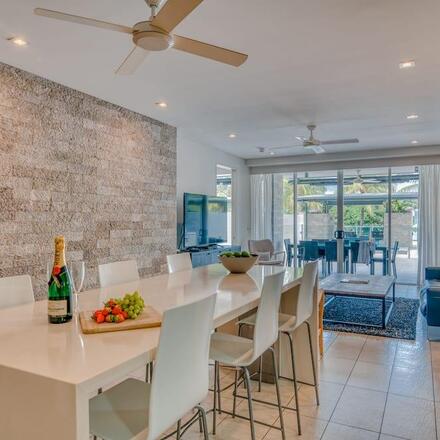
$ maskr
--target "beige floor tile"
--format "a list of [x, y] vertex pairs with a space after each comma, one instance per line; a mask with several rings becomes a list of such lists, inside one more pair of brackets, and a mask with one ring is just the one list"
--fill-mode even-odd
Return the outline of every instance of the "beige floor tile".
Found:
[[380, 434], [373, 432], [334, 423], [329, 423], [322, 437], [322, 440], [378, 440]]
[[[433, 379], [434, 395], [434, 399], [439, 402], [440, 402], [440, 366], [436, 366], [432, 371], [433, 371]], [[439, 426], [439, 432], [440, 430], [440, 424]]]
[[[279, 416], [279, 411], [277, 407], [261, 404], [253, 401], [253, 412], [255, 420], [259, 420], [265, 423], [274, 424], [278, 420]], [[240, 406], [237, 411], [238, 414], [245, 417], [249, 417], [248, 404], [246, 399]]]
[[357, 359], [361, 351], [366, 340], [366, 336], [361, 335], [345, 334], [339, 334], [335, 341], [331, 345], [327, 352], [325, 354], [325, 358], [332, 357], [350, 359]]
[[434, 403], [431, 401], [389, 394], [387, 401], [382, 428], [382, 433], [401, 437], [412, 440], [436, 440], [435, 428]]
[[434, 394], [432, 375], [432, 371], [430, 366], [411, 367], [395, 366], [392, 373], [389, 392], [400, 395], [425, 399], [433, 400]]
[[319, 388], [320, 405], [317, 407], [316, 402], [315, 391], [314, 387], [303, 385], [299, 391], [299, 398], [301, 414], [310, 417], [318, 418], [324, 420], [329, 420], [335, 408], [343, 389], [343, 385], [339, 384], [321, 381]]
[[[379, 438], [379, 440], [400, 440], [403, 438], [399, 437], [391, 436], [383, 434], [381, 434]], [[405, 440], [407, 439], [402, 439]]]
[[[210, 435], [211, 438], [218, 440], [242, 440], [251, 438], [249, 421], [238, 419], [237, 418], [233, 419], [228, 417], [224, 420], [218, 425], [216, 435], [214, 436]], [[269, 430], [270, 429], [261, 425], [255, 424], [255, 428], [256, 436], [257, 440], [261, 440], [265, 437]]]
[[352, 371], [349, 379], [347, 383], [348, 385], [371, 389], [372, 390], [387, 392], [391, 376], [392, 366], [385, 364], [376, 364], [368, 362], [364, 362], [358, 361]]
[[427, 341], [420, 342], [400, 341], [397, 348], [394, 363], [394, 365], [402, 366], [415, 367], [425, 366], [431, 364], [431, 358], [429, 344]]
[[366, 342], [359, 357], [360, 362], [361, 361], [384, 364], [393, 364], [394, 359], [398, 343], [397, 341], [389, 338], [372, 337], [368, 337]]
[[326, 354], [321, 362], [320, 369], [320, 377], [322, 381], [344, 384], [346, 383], [354, 366], [356, 362], [354, 359], [347, 359], [331, 357], [327, 357]]
[[[276, 389], [274, 384], [269, 384], [263, 383], [262, 385], [261, 392], [258, 392], [257, 387], [254, 388], [253, 393], [253, 397], [257, 399], [264, 400], [274, 403], [277, 403]], [[280, 379], [279, 381], [281, 400], [283, 405], [287, 405], [294, 396], [294, 387], [293, 382], [285, 379]], [[240, 394], [244, 395], [247, 391], [241, 387]], [[303, 387], [299, 383], [299, 388]]]
[[330, 421], [337, 423], [368, 430], [379, 432], [380, 430], [386, 398], [386, 393], [354, 387], [346, 386]]
[[[294, 423], [291, 417], [285, 416], [286, 430], [286, 439], [289, 440], [297, 439], [300, 440], [316, 440], [320, 439], [325, 429], [327, 422], [322, 420], [306, 417], [301, 417], [302, 434], [300, 437], [297, 432], [296, 417]], [[280, 431], [274, 430], [272, 428], [264, 439], [265, 440], [280, 440], [282, 439]], [[241, 440], [245, 440], [244, 438]]]

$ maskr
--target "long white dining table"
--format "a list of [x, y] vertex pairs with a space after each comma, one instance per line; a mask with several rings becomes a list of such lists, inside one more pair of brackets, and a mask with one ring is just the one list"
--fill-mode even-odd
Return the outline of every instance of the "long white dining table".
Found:
[[[89, 440], [89, 400], [100, 388], [124, 379], [132, 372], [141, 368], [154, 359], [160, 332], [159, 328], [86, 335], [82, 333], [77, 315], [68, 324], [52, 325], [47, 323], [47, 301], [39, 301], [26, 305], [0, 310], [0, 425], [1, 438], [12, 440], [31, 438], [35, 440]], [[87, 290], [79, 295], [79, 310], [90, 311], [102, 306], [104, 300], [138, 290], [146, 302], [161, 312], [173, 307], [197, 300], [216, 293], [215, 328], [226, 324], [258, 306], [262, 284], [265, 276], [283, 269], [275, 266], [255, 266], [246, 274], [229, 274], [220, 264], [216, 264], [178, 273], [163, 275], [102, 289]], [[283, 292], [296, 292], [301, 281], [301, 269], [286, 268]], [[311, 369], [309, 360], [298, 355], [299, 368], [306, 376]], [[317, 354], [317, 315], [316, 309], [311, 323], [314, 337], [314, 349]]]

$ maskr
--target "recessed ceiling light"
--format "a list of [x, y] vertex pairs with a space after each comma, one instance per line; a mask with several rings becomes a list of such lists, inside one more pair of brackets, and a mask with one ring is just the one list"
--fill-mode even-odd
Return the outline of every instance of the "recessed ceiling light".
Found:
[[275, 153], [274, 151], [270, 151], [270, 153], [268, 153], [272, 156], [276, 154]]
[[413, 60], [407, 60], [409, 61], [404, 61], [400, 63], [399, 64], [399, 68], [402, 69], [406, 69], [415, 67], [415, 61]]
[[159, 101], [155, 103], [157, 104], [156, 105], [161, 108], [167, 108], [167, 103], [164, 101]]
[[233, 139], [237, 137], [238, 136], [234, 133], [230, 133], [229, 136], [229, 138]]
[[409, 114], [411, 115], [407, 115], [406, 117], [408, 120], [412, 120], [420, 118], [419, 117], [419, 115], [415, 114]]
[[27, 41], [21, 38], [17, 37], [10, 37], [12, 38], [8, 38], [7, 40], [13, 43], [18, 46], [26, 46], [28, 45]]
[[412, 140], [411, 143], [412, 144], [417, 144], [420, 142], [416, 140]]

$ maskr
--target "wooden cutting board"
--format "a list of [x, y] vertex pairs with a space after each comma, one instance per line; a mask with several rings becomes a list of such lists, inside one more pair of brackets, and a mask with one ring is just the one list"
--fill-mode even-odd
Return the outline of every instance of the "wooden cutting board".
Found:
[[80, 312], [80, 321], [82, 330], [84, 334], [93, 334], [109, 332], [121, 331], [145, 328], [161, 327], [162, 317], [160, 313], [150, 306], [146, 306], [143, 312], [135, 319], [128, 319], [120, 323], [97, 323], [90, 317], [93, 313], [92, 311], [88, 312]]

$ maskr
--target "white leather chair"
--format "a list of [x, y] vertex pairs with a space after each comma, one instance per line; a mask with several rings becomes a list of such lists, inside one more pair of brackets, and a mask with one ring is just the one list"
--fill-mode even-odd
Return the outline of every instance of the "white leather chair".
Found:
[[100, 264], [98, 268], [99, 272], [100, 285], [104, 288], [112, 285], [121, 284], [134, 281], [139, 280], [139, 275], [137, 266], [137, 262], [134, 260], [126, 260], [128, 261], [123, 261], [104, 264]]
[[[272, 354], [272, 358], [280, 421], [280, 428], [283, 440], [285, 439], [284, 421], [278, 381], [278, 371], [275, 353], [272, 346], [278, 339], [278, 316], [283, 282], [285, 271], [274, 268], [275, 274], [265, 277], [262, 289], [260, 302], [256, 316], [253, 340], [230, 334], [217, 332], [211, 336], [210, 359], [215, 360], [213, 431], [215, 435], [217, 404], [217, 399], [220, 407], [219, 364], [236, 367], [236, 378], [234, 390], [234, 397], [237, 391], [237, 371], [241, 370], [246, 385], [251, 435], [251, 439], [255, 440], [255, 431], [250, 379], [248, 367], [257, 360], [269, 349]], [[232, 413], [220, 410], [235, 417], [235, 399]]]
[[16, 306], [28, 303], [35, 301], [34, 296], [31, 279], [30, 275], [22, 275], [20, 276], [16, 276], [0, 278], [0, 308], [4, 308]]
[[188, 252], [179, 253], [179, 254], [168, 255], [167, 258], [168, 272], [173, 273], [186, 270], [192, 270], [192, 263], [190, 255]]
[[123, 440], [136, 439], [155, 440], [194, 408], [198, 408], [198, 416], [202, 423], [205, 440], [209, 439], [205, 411], [199, 404], [207, 397], [209, 381], [208, 364], [209, 342], [212, 329], [216, 296], [212, 295], [199, 301], [169, 310], [164, 313], [155, 367], [151, 384], [134, 379], [129, 379], [90, 400], [90, 433], [106, 440]]
[[[288, 314], [279, 313], [278, 318], [278, 322], [279, 332], [287, 336], [289, 341], [293, 379], [295, 395], [295, 408], [297, 416], [298, 434], [301, 435], [300, 411], [299, 407], [297, 387], [297, 382], [295, 370], [295, 362], [293, 338], [293, 334], [303, 323], [307, 324], [310, 353], [311, 357], [315, 391], [317, 405], [319, 405], [319, 394], [316, 376], [315, 366], [310, 326], [308, 320], [311, 316], [313, 312], [313, 307], [314, 289], [317, 277], [318, 265], [318, 261], [314, 261], [304, 265], [302, 280], [296, 304], [296, 309], [292, 311], [292, 315]], [[239, 335], [243, 325], [256, 326], [258, 313], [242, 319], [239, 323], [240, 328]]]

